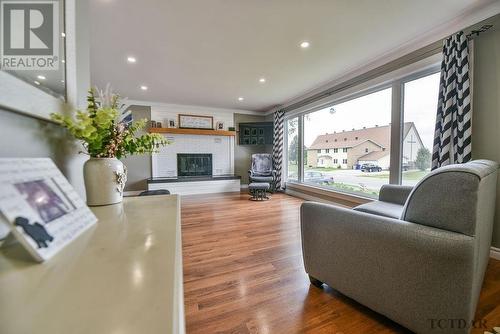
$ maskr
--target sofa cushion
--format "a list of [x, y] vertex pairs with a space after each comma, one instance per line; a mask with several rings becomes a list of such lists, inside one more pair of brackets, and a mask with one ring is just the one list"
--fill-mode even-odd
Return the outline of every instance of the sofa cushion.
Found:
[[378, 201], [374, 201], [364, 204], [360, 205], [354, 208], [354, 210], [363, 212], [391, 218], [400, 219], [403, 211], [404, 206], [402, 205], [392, 203], [388, 202]]
[[272, 183], [273, 181], [273, 177], [271, 176], [253, 176], [250, 178], [252, 182], [259, 182]]

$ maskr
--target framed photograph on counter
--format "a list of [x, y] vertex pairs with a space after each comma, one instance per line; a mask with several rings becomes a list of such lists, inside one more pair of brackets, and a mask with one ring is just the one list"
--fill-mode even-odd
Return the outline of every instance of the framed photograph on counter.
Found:
[[213, 118], [212, 116], [202, 116], [194, 115], [178, 114], [178, 127], [186, 129], [205, 129], [212, 130], [214, 129]]
[[3, 217], [8, 223], [11, 231], [17, 239], [37, 261], [41, 262], [49, 259], [85, 231], [96, 223], [97, 219], [67, 180], [55, 165], [52, 160], [47, 158], [23, 159], [1, 158], [0, 163], [0, 210]]

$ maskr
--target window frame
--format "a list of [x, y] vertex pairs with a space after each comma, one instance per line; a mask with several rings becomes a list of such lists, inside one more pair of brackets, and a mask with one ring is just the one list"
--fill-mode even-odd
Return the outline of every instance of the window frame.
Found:
[[[350, 89], [346, 92], [330, 99], [309, 107], [301, 108], [302, 110], [288, 112], [285, 116], [285, 125], [289, 119], [298, 118], [298, 141], [299, 145], [298, 178], [297, 180], [290, 180], [286, 179], [284, 183], [299, 184], [304, 187], [319, 188], [334, 193], [338, 193], [347, 196], [357, 197], [371, 199], [370, 197], [350, 194], [334, 190], [325, 186], [313, 185], [304, 182], [304, 167], [307, 162], [303, 160], [304, 154], [304, 147], [303, 143], [304, 135], [304, 131], [303, 127], [305, 115], [339, 104], [390, 88], [392, 89], [391, 114], [391, 140], [390, 157], [389, 184], [395, 184], [400, 185], [402, 182], [402, 163], [404, 111], [404, 87], [405, 83], [409, 82], [440, 72], [440, 64], [441, 54], [437, 54], [420, 61], [421, 65], [415, 64], [407, 66], [408, 70], [401, 69], [369, 81], [374, 82], [371, 86], [364, 83]], [[285, 142], [288, 149], [288, 132], [285, 130]], [[285, 167], [285, 175], [288, 177], [287, 167]], [[284, 166], [288, 166], [287, 160], [285, 160]]]

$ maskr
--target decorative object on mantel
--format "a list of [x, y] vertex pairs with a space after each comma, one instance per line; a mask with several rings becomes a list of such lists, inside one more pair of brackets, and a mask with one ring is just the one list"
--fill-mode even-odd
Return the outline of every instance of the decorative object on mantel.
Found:
[[169, 119], [168, 122], [168, 128], [176, 128], [176, 123], [175, 119]]
[[213, 122], [213, 117], [211, 116], [188, 115], [184, 114], [178, 114], [178, 120], [179, 128], [184, 129], [203, 129], [212, 130], [214, 129]]
[[12, 233], [28, 252], [39, 262], [49, 259], [91, 226], [95, 224], [96, 218], [56, 166], [51, 159], [45, 158], [16, 159], [6, 158], [0, 160], [0, 210], [8, 222]]
[[235, 136], [237, 132], [233, 131], [219, 130], [197, 129], [170, 128], [153, 128], [149, 129], [149, 133], [165, 133], [174, 134], [193, 135], [228, 136]]
[[228, 127], [228, 131], [235, 131], [235, 127]]
[[[52, 119], [68, 129], [75, 138], [81, 141], [91, 159], [84, 164], [84, 176], [87, 198], [87, 204], [92, 206], [113, 204], [122, 202], [127, 170], [120, 159], [129, 155], [157, 152], [159, 147], [169, 143], [161, 134], [150, 133], [137, 136], [137, 132], [145, 127], [147, 120], [145, 119], [133, 122], [124, 122], [132, 111], [127, 111], [125, 105], [121, 103], [119, 95], [113, 93], [108, 85], [105, 90], [89, 89], [87, 111], [77, 111], [75, 118], [66, 115], [56, 114], [51, 115]], [[161, 126], [161, 122], [156, 122], [157, 126]]]
[[150, 128], [156, 128], [157, 127], [156, 122], [155, 120], [151, 120], [150, 123]]
[[216, 123], [216, 129], [219, 130], [224, 130], [224, 122], [223, 122], [220, 121]]
[[158, 121], [157, 123], [156, 121], [156, 127], [158, 128], [162, 128], [162, 123]]

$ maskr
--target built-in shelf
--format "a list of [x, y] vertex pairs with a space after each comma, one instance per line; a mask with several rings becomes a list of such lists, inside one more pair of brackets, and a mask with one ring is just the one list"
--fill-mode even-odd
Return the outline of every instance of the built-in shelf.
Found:
[[236, 136], [236, 131], [217, 130], [201, 129], [192, 129], [170, 128], [150, 128], [149, 131], [151, 133], [159, 133], [182, 134], [200, 135], [223, 136]]

